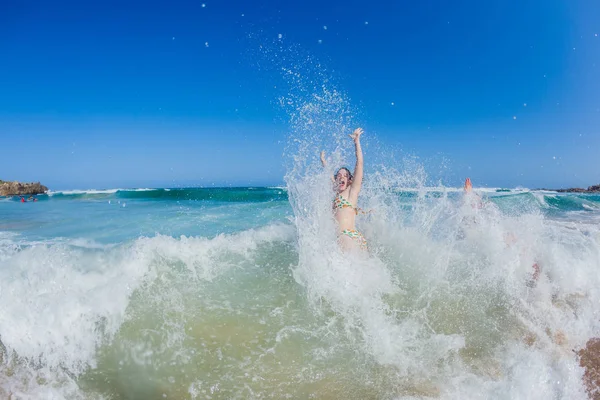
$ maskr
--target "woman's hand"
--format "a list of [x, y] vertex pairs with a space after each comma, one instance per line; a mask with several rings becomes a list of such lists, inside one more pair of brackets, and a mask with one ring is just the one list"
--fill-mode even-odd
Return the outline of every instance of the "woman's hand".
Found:
[[320, 155], [320, 159], [323, 167], [327, 167], [326, 166], [325, 151], [321, 151]]
[[349, 135], [354, 141], [355, 142], [359, 141], [360, 137], [364, 132], [362, 128], [356, 128], [353, 133]]

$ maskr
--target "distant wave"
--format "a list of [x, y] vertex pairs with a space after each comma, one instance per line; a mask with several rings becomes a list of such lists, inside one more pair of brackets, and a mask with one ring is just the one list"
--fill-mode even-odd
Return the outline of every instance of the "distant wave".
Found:
[[[40, 200], [98, 200], [107, 201], [116, 200], [165, 201], [194, 201], [231, 202], [254, 202], [287, 201], [288, 195], [287, 188], [279, 186], [272, 187], [206, 188], [126, 188], [54, 191], [48, 193], [48, 197], [40, 195]], [[529, 196], [531, 203], [543, 210], [579, 211], [595, 211], [600, 210], [600, 194], [561, 193], [545, 190], [531, 190], [527, 188], [493, 188], [473, 188], [474, 192], [489, 198], [493, 201], [508, 204], [515, 202], [522, 196]], [[460, 196], [464, 189], [460, 187], [416, 187], [391, 189], [399, 195], [397, 196], [411, 198], [421, 193], [435, 196], [443, 193], [447, 193], [453, 196]]]
[[114, 193], [120, 190], [128, 190], [126, 189], [104, 189], [100, 190], [94, 189], [90, 189], [88, 190], [77, 190], [55, 191], [50, 191], [47, 193], [49, 197], [50, 196], [62, 195], [67, 196], [72, 195], [95, 194], [109, 194]]
[[[273, 190], [288, 191], [287, 187], [283, 186], [269, 186], [265, 187], [244, 187], [222, 188], [123, 188], [101, 189], [78, 189], [58, 191], [49, 191], [47, 196], [64, 195], [89, 195], [121, 193], [127, 192], [174, 191], [188, 191], [225, 190], [231, 191], [242, 190]], [[546, 190], [533, 190], [526, 188], [519, 187], [515, 188], [485, 187], [474, 187], [473, 191], [484, 193], [518, 193], [534, 191], [544, 193], [557, 193], [556, 191]], [[460, 192], [464, 190], [463, 187], [430, 186], [432, 187], [426, 187], [398, 188], [398, 191], [413, 192]]]
[[269, 188], [254, 187], [252, 188], [146, 188], [122, 189], [123, 188], [109, 189], [74, 190], [51, 192], [47, 194], [54, 200], [67, 199], [107, 200], [116, 199], [159, 200], [168, 200], [183, 201], [187, 200], [198, 201], [207, 200], [211, 201], [234, 202], [261, 202], [268, 201], [287, 200], [287, 192], [279, 188], [275, 189]]
[[113, 189], [94, 189], [82, 190], [74, 189], [76, 190], [54, 191], [50, 191], [47, 193], [49, 196], [60, 195], [67, 195], [96, 194], [110, 194], [115, 193], [121, 191], [145, 191], [162, 190], [164, 189], [146, 188], [132, 188], [128, 189], [124, 188], [117, 188]]

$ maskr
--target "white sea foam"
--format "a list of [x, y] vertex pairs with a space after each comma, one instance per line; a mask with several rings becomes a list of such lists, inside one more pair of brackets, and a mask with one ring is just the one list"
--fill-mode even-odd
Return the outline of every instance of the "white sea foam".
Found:
[[110, 194], [118, 192], [116, 191], [127, 190], [123, 189], [115, 188], [117, 189], [99, 189], [77, 190], [79, 189], [60, 191], [48, 191], [47, 195], [52, 196], [60, 194], [63, 195], [69, 195], [92, 194]]
[[[18, 235], [0, 232], [0, 340], [6, 350], [0, 357], [0, 394], [6, 396], [11, 393], [19, 398], [87, 398], [78, 389], [74, 378], [97, 364], [97, 348], [110, 342], [126, 318], [131, 295], [141, 286], [153, 282], [163, 274], [165, 266], [182, 263], [192, 279], [210, 280], [232, 268], [237, 268], [236, 257], [249, 257], [261, 243], [291, 240], [293, 231], [289, 225], [270, 225], [263, 228], [246, 231], [232, 235], [220, 235], [212, 239], [189, 237], [174, 238], [165, 236], [138, 239], [128, 245], [114, 246], [101, 246], [87, 240], [56, 241], [45, 243], [19, 242]], [[41, 376], [48, 384], [38, 383]], [[9, 368], [15, 371], [7, 376]]]

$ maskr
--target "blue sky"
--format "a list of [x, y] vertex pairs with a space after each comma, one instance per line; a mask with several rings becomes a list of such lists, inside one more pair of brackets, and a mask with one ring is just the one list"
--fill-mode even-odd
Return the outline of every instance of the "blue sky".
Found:
[[600, 3], [592, 1], [428, 1], [410, 2], [306, 1], [302, 2], [254, 1], [159, 2], [5, 1], [0, 5], [0, 164], [0, 179], [39, 180], [55, 189], [80, 188], [209, 185], [280, 185], [284, 172], [282, 156], [289, 128], [276, 103], [281, 91], [273, 86], [280, 80], [277, 70], [260, 67], [260, 55], [252, 49], [258, 39], [268, 44], [281, 34], [285, 46], [298, 46], [322, 62], [358, 112], [361, 125], [380, 143], [421, 159], [431, 177], [456, 186], [468, 174], [478, 186], [584, 186], [600, 183], [597, 155], [600, 144]]

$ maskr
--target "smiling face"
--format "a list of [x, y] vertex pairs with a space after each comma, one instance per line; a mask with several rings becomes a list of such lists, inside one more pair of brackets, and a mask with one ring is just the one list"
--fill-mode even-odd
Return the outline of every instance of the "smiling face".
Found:
[[341, 168], [337, 173], [335, 177], [335, 189], [336, 189], [338, 193], [340, 193], [347, 189], [352, 182], [352, 177], [350, 172], [345, 168]]

